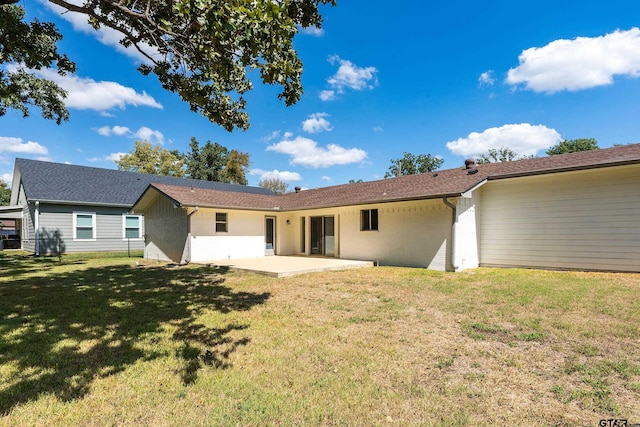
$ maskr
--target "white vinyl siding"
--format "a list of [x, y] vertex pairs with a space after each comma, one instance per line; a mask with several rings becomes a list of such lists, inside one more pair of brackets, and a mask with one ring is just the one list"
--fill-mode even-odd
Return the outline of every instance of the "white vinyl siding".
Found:
[[96, 236], [96, 217], [95, 213], [73, 212], [73, 222], [74, 226], [73, 231], [73, 236], [74, 240], [95, 240]]
[[482, 202], [480, 206], [480, 265], [594, 270], [639, 271], [640, 261], [640, 166], [633, 165], [502, 180], [489, 182], [482, 189]]

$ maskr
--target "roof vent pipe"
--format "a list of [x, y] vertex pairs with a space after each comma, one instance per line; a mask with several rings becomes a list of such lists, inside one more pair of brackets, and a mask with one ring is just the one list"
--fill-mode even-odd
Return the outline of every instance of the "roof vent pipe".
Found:
[[301, 191], [301, 187], [297, 186], [295, 188], [295, 193], [299, 193]]
[[465, 169], [470, 169], [474, 168], [476, 163], [475, 160], [475, 159], [470, 158], [465, 160]]

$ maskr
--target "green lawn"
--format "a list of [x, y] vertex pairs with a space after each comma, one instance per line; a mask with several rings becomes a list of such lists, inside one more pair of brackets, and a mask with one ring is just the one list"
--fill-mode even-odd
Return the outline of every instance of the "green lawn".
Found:
[[71, 255], [55, 258], [35, 258], [12, 252], [0, 252], [0, 425], [105, 425], [202, 426], [321, 425], [326, 426], [405, 425], [574, 425], [597, 426], [600, 419], [628, 419], [630, 423], [640, 423], [640, 275], [501, 269], [478, 269], [457, 274], [388, 267], [321, 273], [278, 279], [193, 265], [178, 267], [135, 258]]

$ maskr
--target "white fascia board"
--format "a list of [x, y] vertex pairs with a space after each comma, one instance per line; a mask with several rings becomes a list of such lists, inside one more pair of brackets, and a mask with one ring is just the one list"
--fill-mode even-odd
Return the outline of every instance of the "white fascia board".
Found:
[[487, 183], [488, 181], [489, 180], [485, 179], [484, 180], [475, 185], [461, 194], [461, 197], [466, 198], [471, 198], [473, 195], [473, 191], [474, 191]]

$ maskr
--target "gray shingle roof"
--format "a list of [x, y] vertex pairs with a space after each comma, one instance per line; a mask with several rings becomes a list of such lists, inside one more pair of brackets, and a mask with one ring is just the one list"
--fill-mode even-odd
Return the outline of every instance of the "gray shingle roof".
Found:
[[474, 174], [462, 167], [434, 172], [373, 181], [320, 188], [282, 195], [260, 196], [243, 193], [226, 194], [222, 192], [196, 188], [192, 189], [175, 187], [170, 185], [153, 185], [154, 188], [184, 206], [191, 206], [270, 210], [292, 210], [321, 208], [406, 200], [437, 198], [458, 196], [486, 180], [503, 179], [518, 176], [525, 176], [630, 164], [640, 164], [640, 143], [598, 150], [507, 162], [476, 165]]
[[51, 201], [67, 203], [132, 206], [148, 186], [152, 183], [164, 184], [173, 186], [215, 190], [253, 194], [273, 194], [271, 191], [263, 188], [173, 177], [145, 174], [116, 170], [23, 159], [19, 158], [15, 163], [15, 169], [19, 171], [27, 200]]

